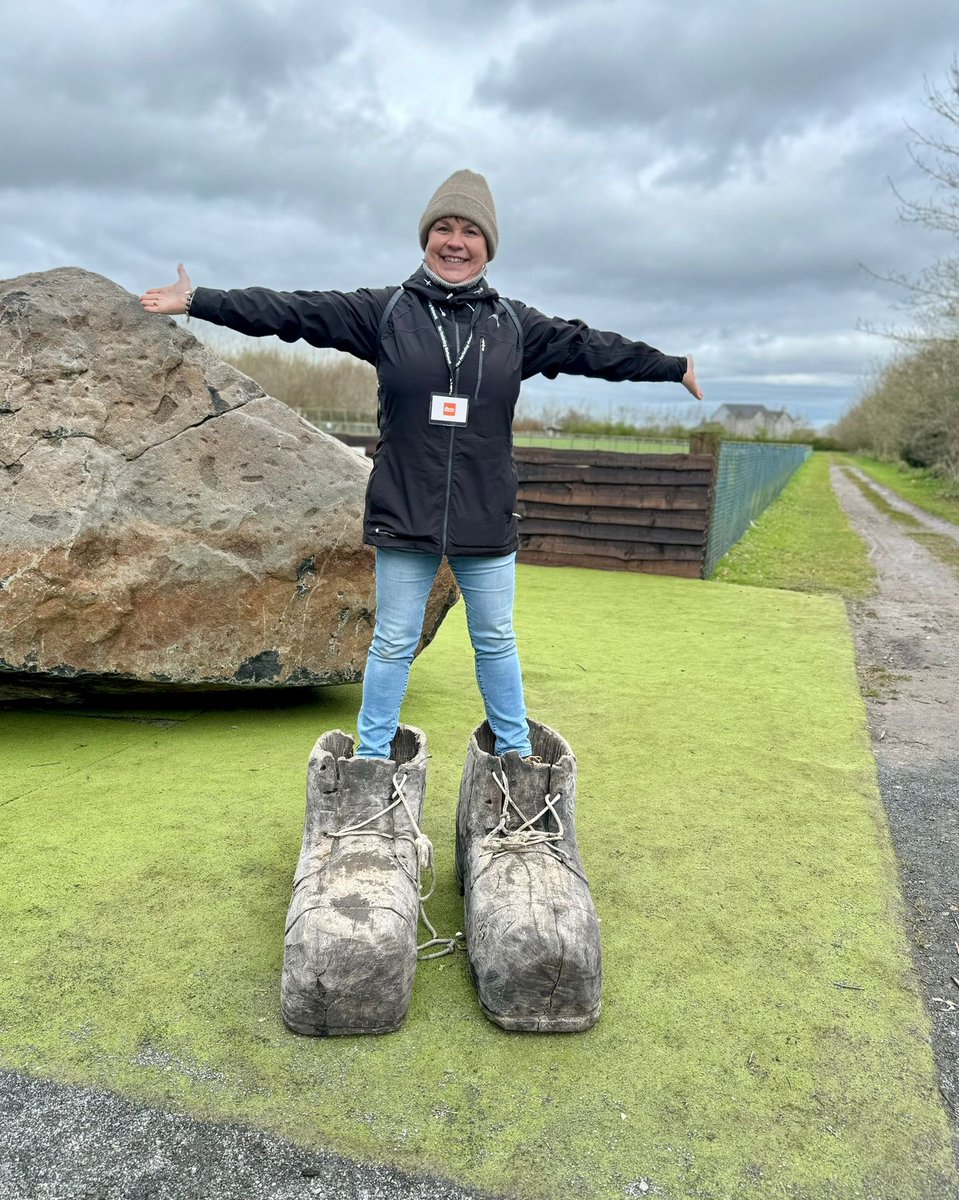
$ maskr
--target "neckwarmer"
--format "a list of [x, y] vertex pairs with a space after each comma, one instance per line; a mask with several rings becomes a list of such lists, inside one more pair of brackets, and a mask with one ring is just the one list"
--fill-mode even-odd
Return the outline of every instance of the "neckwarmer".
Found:
[[454, 283], [444, 279], [439, 275], [431, 270], [424, 261], [422, 265], [422, 268], [427, 277], [438, 286], [449, 291], [457, 291], [465, 289], [474, 285], [484, 278], [486, 268], [476, 275], [466, 280], [460, 282]]

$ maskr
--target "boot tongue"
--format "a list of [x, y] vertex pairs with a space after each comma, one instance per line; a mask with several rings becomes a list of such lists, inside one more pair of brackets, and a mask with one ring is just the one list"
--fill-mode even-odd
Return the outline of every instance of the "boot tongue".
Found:
[[390, 760], [352, 758], [348, 760], [341, 759], [337, 760], [338, 790], [337, 815], [341, 828], [353, 828], [367, 821], [363, 829], [393, 833], [393, 812], [370, 820], [383, 812], [395, 799], [393, 778], [398, 766]]
[[[512, 814], [507, 828], [514, 828], [524, 821], [532, 820], [543, 810], [550, 785], [550, 764], [541, 760], [524, 760], [517, 751], [509, 751], [500, 759], [507, 782], [512, 803], [522, 814], [522, 821]], [[547, 811], [531, 828], [546, 831], [551, 831], [547, 823], [549, 816]]]

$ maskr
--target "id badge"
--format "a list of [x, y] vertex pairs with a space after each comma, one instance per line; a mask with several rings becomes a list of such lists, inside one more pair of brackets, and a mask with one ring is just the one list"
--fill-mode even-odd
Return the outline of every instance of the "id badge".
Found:
[[466, 426], [468, 413], [469, 397], [465, 395], [456, 395], [433, 393], [430, 399], [430, 423], [451, 426]]

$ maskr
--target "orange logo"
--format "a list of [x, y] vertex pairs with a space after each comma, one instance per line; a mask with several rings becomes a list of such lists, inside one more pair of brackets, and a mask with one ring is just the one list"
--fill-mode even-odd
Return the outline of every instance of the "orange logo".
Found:
[[456, 406], [455, 402], [445, 401], [443, 407], [443, 415], [446, 416], [452, 417], [456, 415]]

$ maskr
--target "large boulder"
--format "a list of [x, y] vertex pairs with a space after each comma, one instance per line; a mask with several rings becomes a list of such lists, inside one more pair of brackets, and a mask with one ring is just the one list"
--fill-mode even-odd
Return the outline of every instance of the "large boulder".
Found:
[[[350, 682], [360, 679], [371, 637], [375, 594], [372, 550], [362, 544], [362, 515], [370, 462], [306, 422], [214, 355], [172, 319], [145, 314], [135, 297], [101, 276], [72, 267], [0, 282], [0, 672], [99, 681], [135, 680], [154, 685], [291, 686]], [[427, 608], [424, 645], [458, 594], [445, 565]]]

